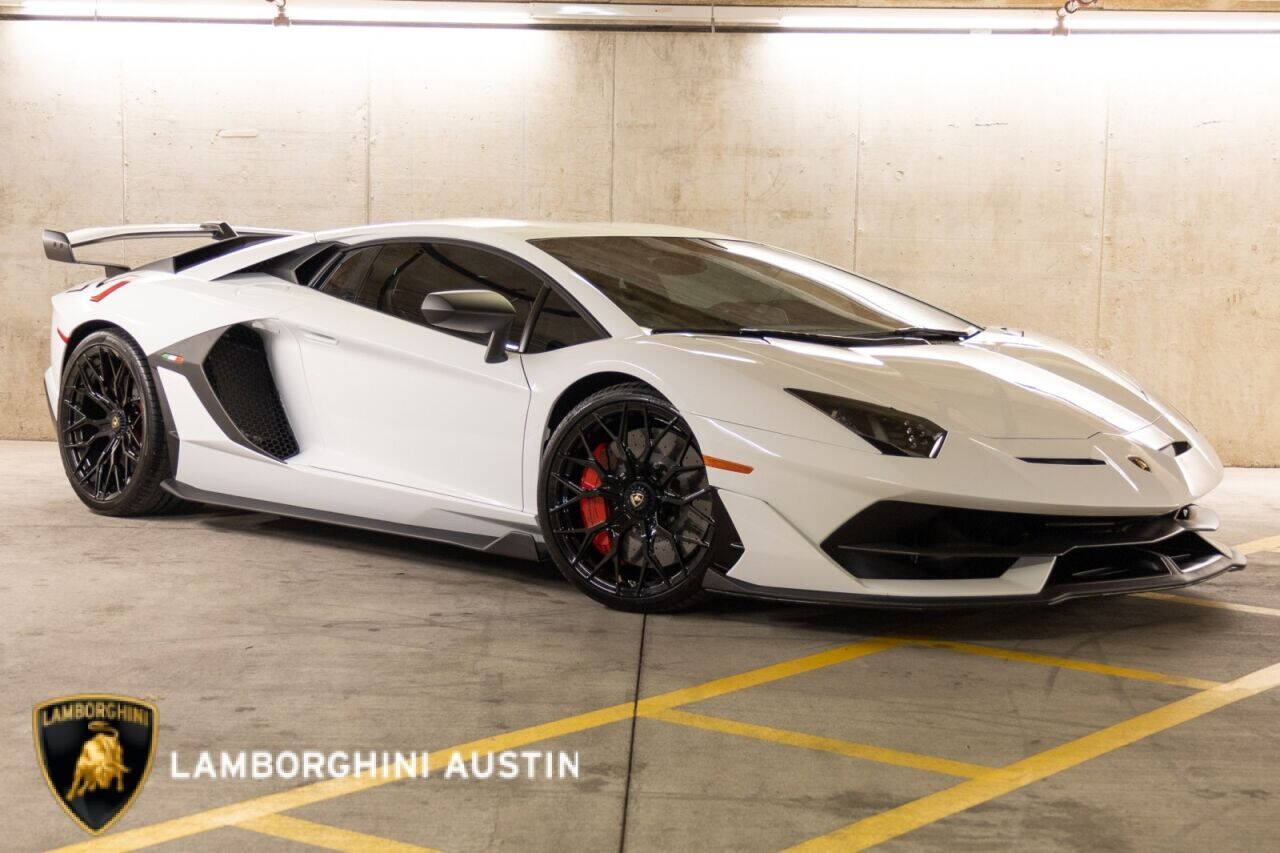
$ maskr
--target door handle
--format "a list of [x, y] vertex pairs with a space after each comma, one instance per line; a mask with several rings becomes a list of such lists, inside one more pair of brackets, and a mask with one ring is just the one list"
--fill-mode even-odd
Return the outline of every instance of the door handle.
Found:
[[318, 343], [329, 345], [337, 345], [338, 341], [335, 337], [312, 331], [303, 331], [302, 334], [305, 339]]

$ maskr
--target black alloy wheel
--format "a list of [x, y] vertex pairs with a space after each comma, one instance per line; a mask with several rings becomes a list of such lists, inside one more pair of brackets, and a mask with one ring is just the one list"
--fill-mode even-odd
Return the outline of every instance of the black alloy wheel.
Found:
[[151, 374], [137, 345], [115, 329], [92, 333], [79, 343], [66, 361], [56, 417], [59, 448], [68, 480], [81, 501], [98, 513], [121, 516], [151, 514], [170, 511], [182, 503], [159, 487], [170, 471], [163, 419]]
[[716, 531], [715, 499], [695, 437], [688, 425], [672, 405], [646, 385], [636, 383], [611, 387], [586, 398], [560, 423], [548, 443], [540, 475], [539, 516], [550, 554], [564, 576], [594, 599], [617, 609], [639, 612], [661, 612], [690, 606], [703, 598], [702, 577], [712, 558]]

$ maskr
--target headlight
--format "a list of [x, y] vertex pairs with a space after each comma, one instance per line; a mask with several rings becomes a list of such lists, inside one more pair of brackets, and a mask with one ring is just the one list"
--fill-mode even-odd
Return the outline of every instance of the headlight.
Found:
[[927, 419], [882, 406], [818, 392], [788, 388], [787, 392], [810, 404], [852, 431], [885, 454], [890, 455], [930, 458], [937, 456], [947, 431]]

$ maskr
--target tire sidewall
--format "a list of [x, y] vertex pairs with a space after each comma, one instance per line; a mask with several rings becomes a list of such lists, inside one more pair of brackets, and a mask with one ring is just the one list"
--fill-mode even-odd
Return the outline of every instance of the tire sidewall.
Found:
[[[162, 421], [158, 416], [157, 408], [158, 404], [150, 370], [134, 345], [120, 333], [112, 330], [101, 330], [89, 334], [75, 348], [66, 360], [61, 380], [56, 419], [57, 439], [61, 459], [70, 485], [82, 502], [97, 512], [108, 514], [128, 512], [146, 486], [146, 470], [154, 463], [157, 442], [164, 440]], [[139, 387], [144, 427], [140, 458], [129, 483], [119, 494], [106, 500], [96, 499], [79, 484], [74, 473], [73, 463], [64, 442], [64, 426], [67, 422], [67, 408], [66, 400], [68, 383], [78, 362], [85, 352], [98, 347], [109, 349], [128, 365]]]

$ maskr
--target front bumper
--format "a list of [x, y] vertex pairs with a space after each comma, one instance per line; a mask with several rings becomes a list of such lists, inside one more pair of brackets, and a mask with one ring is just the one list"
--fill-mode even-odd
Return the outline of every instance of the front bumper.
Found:
[[987, 607], [995, 605], [1053, 605], [1072, 599], [1175, 589], [1201, 583], [1225, 572], [1244, 569], [1247, 559], [1234, 549], [1225, 549], [1217, 556], [1186, 571], [1170, 572], [1166, 575], [1075, 583], [1056, 583], [1051, 580], [1039, 592], [1025, 595], [967, 596], [929, 596], [887, 595], [778, 588], [745, 582], [723, 574], [708, 572], [704, 580], [705, 588], [720, 594], [798, 603], [886, 608], [895, 607], [914, 609]]
[[[728, 571], [708, 572], [704, 586], [723, 593], [806, 602], [911, 606], [1052, 603], [1070, 598], [1175, 588], [1199, 582], [1246, 563], [1239, 555], [1201, 535], [1218, 527], [1215, 515], [1192, 504], [1220, 479], [1221, 469], [1207, 449], [1197, 446], [1176, 454], [1157, 453], [1132, 437], [1099, 436], [1092, 444], [1105, 465], [1032, 465], [987, 441], [952, 446], [950, 459], [914, 460], [879, 455], [694, 417], [703, 453], [754, 466], [750, 475], [714, 469], [708, 475], [741, 536], [741, 556]], [[861, 533], [875, 533], [842, 541], [838, 535], [854, 517], [885, 506], [923, 506], [958, 524], [956, 535], [909, 535], [894, 512], [884, 513]], [[968, 522], [996, 517], [1048, 520], [1048, 524], [973, 526]], [[1150, 462], [1148, 471], [1125, 458], [1142, 454]]]

